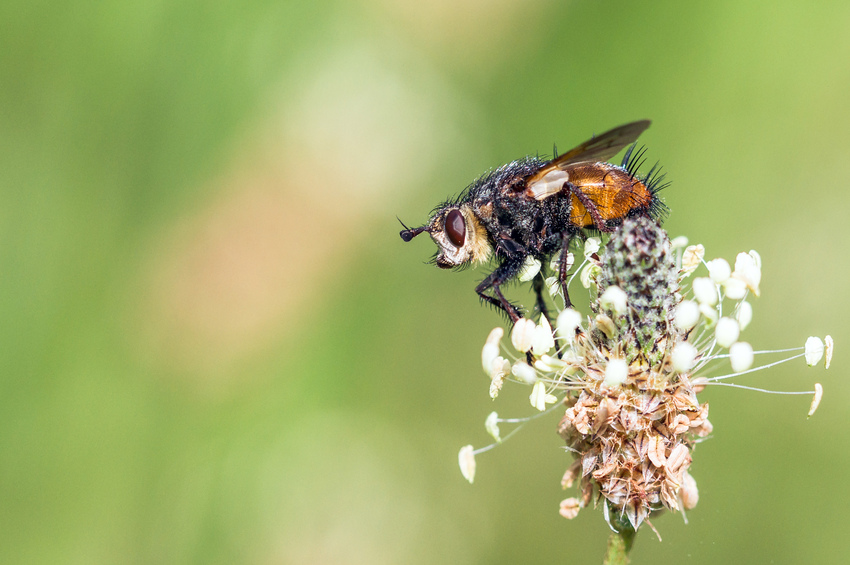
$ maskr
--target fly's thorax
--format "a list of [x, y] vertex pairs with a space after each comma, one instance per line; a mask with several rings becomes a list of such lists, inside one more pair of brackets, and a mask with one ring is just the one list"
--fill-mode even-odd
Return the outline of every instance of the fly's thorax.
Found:
[[487, 260], [492, 252], [492, 247], [489, 240], [485, 226], [472, 210], [472, 206], [466, 202], [458, 205], [451, 205], [441, 209], [433, 216], [427, 230], [439, 249], [435, 262], [440, 268], [452, 268], [461, 266], [471, 262], [481, 263]]
[[558, 195], [543, 201], [539, 201], [526, 197], [521, 191], [512, 194], [502, 195], [486, 206], [476, 206], [476, 211], [490, 234], [493, 241], [509, 239], [530, 253], [536, 255], [547, 255], [560, 249], [564, 232], [572, 231], [569, 223], [570, 203], [568, 198]]

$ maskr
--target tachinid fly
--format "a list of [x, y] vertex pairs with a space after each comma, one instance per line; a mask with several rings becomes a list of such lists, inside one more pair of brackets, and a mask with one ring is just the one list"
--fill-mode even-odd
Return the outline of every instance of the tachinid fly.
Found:
[[[639, 137], [651, 125], [649, 120], [641, 120], [615, 128], [547, 161], [534, 157], [527, 157], [507, 164], [481, 177], [456, 198], [437, 207], [426, 225], [399, 232], [405, 242], [426, 231], [440, 248], [433, 261], [441, 268], [453, 268], [486, 261], [495, 254], [498, 265], [475, 289], [483, 300], [506, 312], [514, 323], [521, 317], [520, 309], [505, 299], [499, 287], [518, 275], [527, 259], [532, 257], [546, 264], [556, 253], [560, 253], [558, 276], [567, 306], [571, 304], [567, 290], [567, 252], [574, 236], [584, 237], [587, 232], [613, 232], [627, 216], [646, 215], [657, 220], [661, 220], [668, 210], [656, 194], [666, 186], [657, 166], [644, 176], [637, 176], [644, 152], [631, 145], [619, 166], [606, 162]], [[538, 307], [546, 314], [542, 294], [545, 280], [541, 269], [533, 281]]]

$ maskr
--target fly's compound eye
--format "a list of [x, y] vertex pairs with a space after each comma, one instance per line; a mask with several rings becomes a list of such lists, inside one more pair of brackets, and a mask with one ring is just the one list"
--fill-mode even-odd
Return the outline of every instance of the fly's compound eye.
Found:
[[447, 214], [445, 222], [445, 231], [451, 243], [459, 248], [463, 246], [466, 234], [465, 222], [462, 213], [458, 210], [455, 209]]

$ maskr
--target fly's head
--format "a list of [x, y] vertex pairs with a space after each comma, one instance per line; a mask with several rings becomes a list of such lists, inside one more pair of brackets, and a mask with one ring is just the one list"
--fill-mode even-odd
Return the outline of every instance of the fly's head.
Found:
[[485, 262], [492, 252], [492, 246], [485, 227], [473, 211], [472, 206], [466, 202], [459, 204], [450, 204], [439, 208], [426, 225], [415, 228], [406, 228], [400, 232], [401, 238], [406, 242], [423, 232], [427, 232], [439, 248], [434, 260], [437, 266], [445, 269], [461, 267], [473, 262]]

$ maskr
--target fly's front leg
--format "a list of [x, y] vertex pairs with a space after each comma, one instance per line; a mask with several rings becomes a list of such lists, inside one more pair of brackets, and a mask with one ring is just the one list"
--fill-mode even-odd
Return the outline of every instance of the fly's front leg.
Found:
[[[516, 306], [510, 303], [503, 295], [500, 290], [500, 285], [509, 280], [519, 272], [525, 260], [525, 256], [516, 255], [507, 259], [500, 265], [477, 286], [475, 290], [481, 299], [503, 311], [508, 315], [512, 323], [516, 323], [522, 316], [521, 310]], [[492, 288], [492, 296], [485, 292]]]

